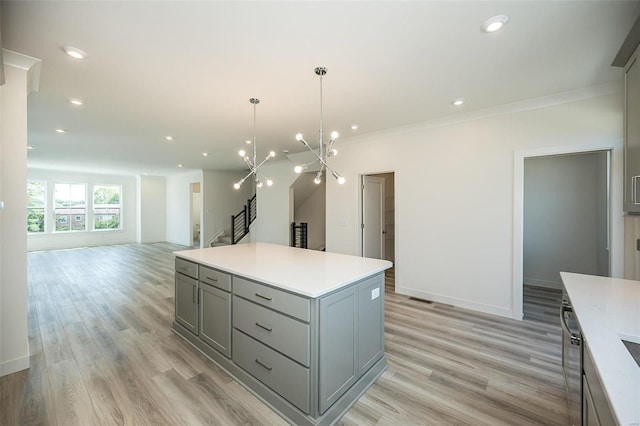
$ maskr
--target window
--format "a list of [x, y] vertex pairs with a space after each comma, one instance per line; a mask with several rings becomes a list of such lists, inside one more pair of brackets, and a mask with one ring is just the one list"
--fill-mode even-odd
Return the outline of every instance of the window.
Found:
[[86, 185], [82, 184], [78, 184], [56, 183], [54, 189], [55, 230], [55, 232], [66, 231], [86, 230], [85, 220], [86, 214]]
[[27, 211], [27, 233], [43, 233], [45, 230], [45, 212], [46, 186], [44, 181], [31, 181], [27, 181], [27, 194], [28, 198]]
[[94, 230], [111, 229], [121, 229], [120, 223], [121, 209], [120, 198], [121, 200], [121, 187], [116, 185], [95, 185], [93, 193], [93, 203], [94, 225]]

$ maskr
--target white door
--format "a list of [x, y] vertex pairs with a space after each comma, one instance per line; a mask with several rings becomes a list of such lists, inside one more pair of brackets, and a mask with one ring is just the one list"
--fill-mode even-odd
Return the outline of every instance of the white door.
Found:
[[384, 185], [385, 181], [383, 178], [371, 176], [363, 176], [362, 181], [362, 238], [363, 256], [368, 257], [382, 259], [385, 257], [384, 246], [385, 241], [384, 236], [385, 231], [384, 226], [385, 222], [384, 211], [385, 189]]

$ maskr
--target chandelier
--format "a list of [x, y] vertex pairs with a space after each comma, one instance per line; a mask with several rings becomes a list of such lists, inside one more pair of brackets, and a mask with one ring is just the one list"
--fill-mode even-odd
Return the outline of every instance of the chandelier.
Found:
[[[243, 149], [239, 150], [239, 154], [243, 159], [249, 168], [249, 173], [239, 181], [233, 184], [235, 189], [239, 189], [246, 179], [253, 175], [256, 183], [256, 187], [260, 188], [263, 184], [258, 173], [259, 168], [267, 161], [271, 158], [276, 156], [274, 151], [270, 151], [266, 158], [259, 163], [257, 163], [256, 144], [256, 105], [261, 101], [256, 98], [252, 98], [248, 101], [253, 105], [253, 113], [254, 117], [253, 124], [253, 155], [252, 160]], [[262, 177], [266, 182], [267, 186], [272, 186], [273, 182], [271, 179]], [[247, 143], [252, 143], [248, 139]]]
[[320, 118], [319, 141], [319, 147], [317, 150], [313, 149], [300, 133], [296, 135], [296, 140], [301, 142], [314, 154], [316, 158], [310, 162], [302, 165], [295, 166], [294, 171], [299, 174], [309, 166], [317, 161], [320, 165], [320, 169], [317, 173], [313, 183], [320, 184], [322, 181], [322, 174], [325, 168], [332, 174], [339, 184], [345, 184], [345, 178], [328, 166], [327, 162], [327, 158], [337, 155], [337, 151], [332, 147], [339, 135], [337, 131], [331, 132], [331, 138], [326, 145], [323, 140], [323, 129], [322, 90], [322, 78], [328, 70], [324, 67], [317, 67], [314, 71], [320, 78]]

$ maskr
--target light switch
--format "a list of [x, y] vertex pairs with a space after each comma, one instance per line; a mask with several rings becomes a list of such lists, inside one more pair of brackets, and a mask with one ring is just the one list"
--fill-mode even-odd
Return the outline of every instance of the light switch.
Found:
[[378, 298], [380, 294], [380, 289], [378, 288], [374, 288], [376, 289], [372, 289], [371, 294], [371, 300], [374, 300]]

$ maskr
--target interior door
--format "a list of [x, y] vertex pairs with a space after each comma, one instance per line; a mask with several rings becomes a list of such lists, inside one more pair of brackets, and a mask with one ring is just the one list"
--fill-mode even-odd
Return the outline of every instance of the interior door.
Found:
[[385, 189], [385, 179], [378, 177], [366, 175], [362, 177], [362, 238], [363, 256], [373, 258], [384, 259], [385, 255], [384, 246], [385, 241], [384, 236], [385, 231], [384, 227], [385, 223], [384, 211]]

